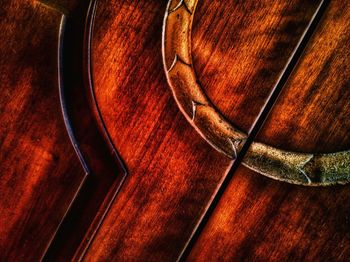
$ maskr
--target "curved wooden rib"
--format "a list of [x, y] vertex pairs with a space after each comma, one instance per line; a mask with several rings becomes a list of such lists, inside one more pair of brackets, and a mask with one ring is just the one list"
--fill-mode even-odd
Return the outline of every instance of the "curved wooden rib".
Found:
[[59, 90], [62, 113], [68, 134], [87, 175], [78, 190], [65, 217], [45, 254], [44, 260], [69, 258], [71, 260], [80, 260], [93, 238], [121, 187], [127, 174], [126, 168], [110, 140], [102, 119], [97, 112], [93, 91], [93, 82], [90, 64], [90, 49], [95, 8], [98, 0], [78, 1], [73, 8], [60, 7], [56, 10], [56, 4], [44, 3], [47, 7], [58, 11], [67, 9], [68, 14], [63, 14], [60, 28], [58, 65], [59, 71]]
[[58, 76], [59, 74], [58, 81], [59, 95], [62, 114], [67, 133], [74, 149], [84, 170], [86, 176], [90, 174], [91, 172], [82, 153], [72, 128], [71, 120], [68, 113], [66, 102], [65, 94], [63, 84], [64, 80], [63, 79], [63, 61], [62, 63], [63, 57], [63, 40], [64, 32], [66, 24], [66, 16], [63, 12], [60, 26], [59, 30], [58, 51]]
[[[210, 101], [201, 87], [195, 73], [192, 61], [191, 50], [191, 29], [197, 0], [170, 0], [167, 9], [164, 20], [162, 45], [163, 61], [167, 79], [177, 104], [187, 119], [203, 138], [219, 151], [231, 158], [235, 158], [247, 137], [247, 135], [235, 128], [215, 107]], [[291, 152], [272, 147], [262, 143], [254, 142], [245, 156], [243, 164], [259, 173], [272, 178], [290, 183], [314, 186], [322, 186], [336, 184], [347, 184], [350, 180], [350, 151], [326, 154], [312, 154]]]

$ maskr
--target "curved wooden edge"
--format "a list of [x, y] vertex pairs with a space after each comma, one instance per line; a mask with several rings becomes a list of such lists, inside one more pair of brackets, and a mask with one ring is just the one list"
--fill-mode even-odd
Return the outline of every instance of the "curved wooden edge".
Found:
[[[79, 66], [80, 77], [82, 83], [78, 85], [89, 92], [86, 98], [77, 99], [85, 101], [91, 109], [83, 110], [86, 112], [92, 109], [94, 117], [91, 116], [94, 127], [92, 132], [100, 137], [94, 142], [88, 141], [82, 137], [82, 132], [77, 129], [77, 125], [73, 125], [71, 117], [78, 119], [72, 108], [74, 101], [72, 98], [72, 93], [67, 89], [66, 85], [74, 89], [76, 84], [71, 78], [64, 69], [67, 65], [67, 55], [68, 49], [76, 50], [77, 46], [72, 46], [72, 37], [67, 33], [72, 27], [76, 27], [76, 21], [71, 21], [72, 15], [63, 13], [59, 31], [58, 64], [59, 93], [61, 109], [66, 129], [73, 147], [82, 165], [86, 175], [76, 192], [56, 232], [51, 240], [48, 244], [47, 249], [44, 253], [44, 259], [51, 259], [57, 252], [74, 252], [73, 260], [81, 260], [100, 226], [110, 207], [118, 193], [127, 175], [127, 170], [117, 151], [114, 147], [110, 139], [97, 105], [94, 94], [91, 65], [91, 47], [92, 31], [97, 1], [91, 0], [87, 3], [81, 5], [84, 10], [78, 11], [84, 16], [75, 29], [80, 31], [84, 39], [78, 38], [84, 41], [79, 48], [78, 52], [82, 52], [82, 62]], [[84, 221], [86, 229], [80, 237], [78, 233], [71, 237], [69, 223], [79, 223], [80, 219], [75, 218], [87, 213], [89, 216], [88, 220]], [[88, 143], [93, 147], [102, 143], [104, 144], [102, 151], [109, 156], [104, 159], [94, 159], [99, 154], [92, 154], [83, 144]], [[79, 245], [69, 247], [62, 245], [63, 237], [72, 238], [79, 238]], [[101, 202], [99, 208], [88, 210], [93, 203]], [[99, 165], [104, 165], [103, 169], [98, 171], [94, 162], [102, 161]], [[96, 199], [90, 198], [91, 190], [95, 190], [100, 195], [92, 194]], [[101, 183], [102, 180], [110, 181], [110, 183]], [[67, 247], [72, 250], [67, 251]]]
[[211, 144], [216, 149], [231, 158], [235, 158], [237, 152], [240, 148], [241, 142], [245, 140], [247, 135], [233, 127], [225, 118], [212, 104], [201, 88], [193, 67], [191, 52], [191, 30], [194, 11], [196, 7], [197, 1], [180, 1], [178, 4], [177, 1], [169, 1], [164, 21], [162, 47], [164, 68], [166, 73], [166, 76], [174, 97], [180, 109], [187, 119], [203, 138]]
[[117, 151], [112, 141], [108, 132], [96, 99], [93, 81], [92, 58], [91, 59], [92, 50], [93, 28], [94, 28], [95, 16], [97, 8], [98, 0], [91, 0], [88, 9], [85, 24], [84, 36], [83, 59], [84, 63], [83, 66], [85, 85], [88, 90], [89, 94], [90, 105], [94, 113], [96, 122], [100, 132], [101, 132], [105, 142], [106, 142], [117, 165], [121, 172], [122, 177], [121, 181], [117, 181], [112, 186], [106, 197], [106, 201], [102, 205], [101, 211], [97, 214], [85, 236], [84, 240], [75, 253], [73, 260], [77, 261], [81, 261], [84, 257], [97, 232], [100, 227], [119, 191], [123, 184], [128, 173], [125, 165]]
[[62, 12], [62, 17], [59, 32], [58, 56], [58, 82], [60, 102], [62, 113], [63, 118], [66, 129], [72, 145], [79, 159], [84, 170], [86, 175], [89, 175], [91, 172], [85, 159], [81, 151], [76, 138], [74, 132], [72, 128], [71, 121], [67, 110], [65, 94], [63, 85], [64, 81], [63, 64], [63, 47], [64, 35], [66, 24], [66, 15]]
[[112, 141], [108, 132], [98, 104], [96, 98], [93, 81], [93, 74], [91, 52], [92, 54], [92, 47], [93, 31], [96, 11], [97, 9], [98, 0], [91, 0], [88, 11], [86, 20], [86, 24], [84, 36], [84, 51], [83, 55], [85, 78], [85, 83], [90, 94], [89, 98], [92, 109], [96, 117], [96, 121], [99, 128], [104, 138], [110, 149], [112, 154], [120, 168], [122, 170], [123, 176], [127, 176], [128, 173], [125, 165], [117, 151]]
[[63, 83], [64, 83], [63, 62], [63, 48], [64, 38], [66, 26], [66, 19], [67, 21], [66, 13], [59, 9], [54, 8], [43, 2], [38, 2], [44, 5], [48, 8], [51, 8], [60, 13], [61, 13], [61, 19], [58, 34], [57, 60], [57, 64], [58, 84], [58, 90], [60, 102], [61, 111], [64, 123], [69, 139], [76, 154], [84, 171], [85, 175], [80, 183], [80, 184], [74, 195], [54, 234], [48, 243], [45, 250], [42, 255], [41, 260], [43, 260], [45, 255], [58, 232], [60, 228], [72, 207], [88, 176], [91, 172], [80, 148], [74, 133], [66, 104], [66, 100]]
[[[191, 29], [195, 10], [198, 0], [169, 0], [168, 5], [164, 19], [162, 41], [162, 49], [164, 68], [168, 83], [171, 88], [174, 97], [180, 109], [190, 123], [209, 144], [230, 158], [235, 158], [242, 147], [243, 143], [248, 136], [234, 127], [215, 107], [210, 101], [201, 87], [195, 73], [191, 53]], [[260, 143], [254, 142], [245, 156], [243, 164], [259, 173], [274, 179], [290, 183], [312, 186], [324, 186], [336, 184], [345, 184], [350, 182], [350, 151], [327, 154], [309, 154], [286, 151]]]

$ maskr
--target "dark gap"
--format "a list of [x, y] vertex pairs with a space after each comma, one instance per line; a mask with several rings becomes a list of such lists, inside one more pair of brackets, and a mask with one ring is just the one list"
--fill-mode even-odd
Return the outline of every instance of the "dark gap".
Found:
[[278, 98], [289, 77], [296, 66], [311, 37], [315, 31], [329, 3], [329, 0], [323, 0], [319, 5], [296, 47], [293, 52], [289, 61], [288, 62], [281, 75], [267, 99], [265, 104], [256, 119], [249, 132], [248, 137], [241, 150], [238, 154], [231, 167], [224, 179], [213, 199], [208, 205], [207, 211], [203, 215], [183, 249], [177, 261], [185, 261], [191, 252], [191, 251], [214, 211], [233, 176], [239, 167], [252, 143], [259, 132]]
[[87, 80], [89, 72], [86, 67], [90, 58], [83, 54], [87, 52], [85, 38], [85, 31], [86, 19], [88, 23], [92, 18], [89, 6], [96, 2], [92, 1], [82, 1], [66, 18], [61, 52], [62, 80], [61, 93], [67, 115], [66, 117], [70, 128], [69, 132], [76, 138], [76, 146], [79, 150], [89, 171], [72, 204], [57, 231], [44, 256], [42, 261], [62, 261], [80, 259], [88, 247], [90, 242], [109, 208], [125, 178], [126, 174], [124, 166], [108, 138], [100, 119], [93, 112], [99, 109], [94, 108], [90, 92], [92, 88]]

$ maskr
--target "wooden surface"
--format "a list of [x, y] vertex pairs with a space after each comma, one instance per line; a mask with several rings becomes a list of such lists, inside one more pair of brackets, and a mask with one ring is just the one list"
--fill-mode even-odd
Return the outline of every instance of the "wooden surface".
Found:
[[[157, 2], [111, 1], [100, 1], [97, 10], [93, 44], [93, 58], [94, 82], [98, 104], [110, 135], [128, 170], [128, 176], [91, 246], [86, 256], [87, 260], [100, 259], [130, 259], [134, 257], [153, 259], [175, 259], [189, 235], [205, 205], [228, 166], [230, 161], [210, 147], [186, 122], [172, 98], [165, 80], [161, 55], [161, 28], [166, 2], [161, 5]], [[109, 28], [108, 32], [98, 30], [103, 27]], [[130, 23], [130, 18], [135, 21]]]
[[90, 91], [91, 87], [89, 79], [91, 78], [86, 55], [87, 42], [85, 34], [85, 30], [89, 27], [86, 23], [90, 3], [86, 1], [77, 1], [73, 6], [73, 2], [68, 3], [60, 2], [60, 6], [67, 11], [62, 50], [63, 85], [67, 110], [70, 117], [70, 123], [82, 156], [89, 172], [81, 189], [77, 192], [77, 196], [72, 207], [50, 246], [45, 258], [46, 260], [74, 258], [79, 259], [85, 251], [89, 243], [89, 239], [93, 237], [111, 202], [114, 198], [126, 175], [124, 167], [108, 139], [104, 134], [104, 128], [103, 124], [96, 114]]
[[[93, 50], [95, 86], [99, 104], [107, 125], [107, 129], [126, 164], [130, 176], [112, 207], [110, 212], [103, 224], [87, 255], [88, 259], [95, 257], [104, 258], [111, 257], [115, 259], [138, 257], [144, 257], [156, 259], [176, 258], [206, 206], [224, 172], [213, 171], [217, 177], [216, 184], [206, 184], [204, 180], [205, 174], [201, 173], [201, 182], [191, 181], [191, 188], [187, 189], [185, 184], [176, 188], [176, 192], [171, 196], [165, 194], [173, 190], [169, 187], [165, 187], [163, 193], [168, 208], [164, 208], [159, 198], [154, 198], [154, 192], [147, 193], [141, 189], [146, 182], [139, 182], [138, 176], [143, 177], [145, 172], [153, 176], [146, 181], [153, 184], [162, 184], [161, 180], [154, 179], [154, 171], [144, 170], [143, 163], [137, 155], [140, 144], [146, 144], [139, 138], [144, 135], [146, 140], [150, 135], [142, 133], [145, 127], [149, 133], [150, 128], [146, 126], [150, 118], [157, 130], [159, 125], [166, 124], [166, 119], [157, 115], [161, 113], [163, 97], [159, 97], [160, 92], [164, 92], [169, 98], [168, 88], [161, 77], [161, 83], [156, 77], [162, 70], [159, 53], [160, 47], [157, 40], [161, 33], [160, 29], [164, 8], [154, 4], [131, 3], [127, 2], [121, 3], [117, 1], [108, 5], [100, 1], [96, 19], [94, 41], [95, 45]], [[176, 161], [167, 163], [165, 171], [160, 168], [158, 172], [181, 173], [180, 179], [197, 177], [195, 169], [189, 170], [181, 168], [187, 163], [208, 168], [212, 166], [220, 167], [218, 160], [204, 161], [199, 158], [199, 153], [205, 149], [199, 148], [196, 160], [177, 157]], [[299, 37], [316, 8], [316, 4], [298, 8], [309, 10], [301, 21], [296, 19], [298, 12], [294, 11], [295, 16], [293, 25], [299, 25]], [[178, 206], [178, 198], [182, 199], [181, 191], [189, 197], [195, 200], [195, 206], [178, 209], [169, 209], [173, 206]], [[195, 30], [204, 30], [206, 26], [213, 19], [204, 15], [210, 8], [199, 7], [199, 16], [207, 19], [200, 28], [194, 24]], [[162, 150], [171, 155], [173, 150], [178, 151], [179, 146], [173, 145], [164, 148], [160, 147], [155, 154], [164, 154]], [[151, 139], [154, 143], [165, 143], [167, 135], [158, 135]], [[275, 80], [287, 61], [289, 55], [285, 55], [284, 62], [279, 64], [279, 69], [275, 75], [269, 77]], [[146, 165], [161, 167], [160, 159], [154, 158]], [[177, 212], [185, 213], [191, 211], [192, 216], [186, 215], [182, 221], [178, 221]], [[258, 38], [251, 41], [256, 44], [258, 49], [264, 42]], [[227, 59], [227, 64], [232, 64], [232, 56], [222, 56], [221, 60]], [[127, 25], [134, 24], [129, 19], [136, 19], [139, 26], [135, 28]], [[231, 80], [223, 78], [227, 85], [221, 84], [222, 88], [232, 88], [232, 86], [227, 87]], [[191, 145], [192, 149], [197, 147], [190, 144], [193, 140], [192, 136], [186, 139], [187, 145]], [[205, 191], [199, 196], [193, 190], [198, 187]], [[140, 151], [140, 156], [147, 156], [152, 149], [148, 147], [147, 152]], [[298, 40], [296, 36], [289, 47], [289, 53]], [[268, 46], [266, 53], [274, 52], [275, 45]], [[172, 120], [174, 130], [179, 129], [180, 124]], [[132, 17], [127, 11], [140, 13], [141, 15]], [[280, 29], [284, 33], [286, 21], [282, 21]], [[138, 191], [131, 191], [134, 183], [138, 183]], [[111, 29], [108, 33], [99, 29], [106, 27]], [[117, 43], [111, 48], [106, 48], [111, 42]], [[219, 38], [220, 31], [216, 35], [212, 35], [213, 39]], [[181, 125], [185, 126], [191, 132], [188, 124], [182, 122]], [[154, 23], [150, 25], [145, 22], [146, 18]], [[267, 96], [261, 96], [261, 105]], [[143, 201], [139, 203], [135, 199], [140, 199], [142, 194]], [[287, 8], [283, 4], [275, 8]], [[124, 64], [121, 71], [117, 65]], [[274, 20], [272, 15], [265, 20]], [[277, 43], [283, 36], [276, 37]], [[257, 55], [253, 52], [251, 60]], [[177, 177], [173, 177], [172, 181], [176, 182]], [[222, 9], [226, 9], [226, 5], [221, 5]], [[146, 73], [139, 69], [146, 68]], [[135, 43], [129, 41], [136, 38]], [[129, 159], [136, 161], [134, 165]], [[196, 37], [193, 43], [196, 47]], [[267, 84], [265, 88], [272, 89]], [[166, 130], [170, 136], [173, 133]], [[166, 236], [171, 232], [171, 238]], [[109, 67], [112, 63], [116, 67]], [[228, 21], [226, 26], [231, 27]], [[204, 47], [202, 52], [207, 52]], [[254, 74], [249, 77], [254, 79]], [[114, 247], [117, 242], [119, 247]], [[149, 215], [150, 209], [153, 215]], [[279, 11], [280, 17], [283, 12]], [[169, 106], [167, 111], [171, 112]]]
[[[17, 14], [18, 2], [8, 1], [5, 5], [4, 21], [16, 20], [18, 24], [1, 22], [3, 32], [0, 53], [4, 65], [1, 69], [1, 87], [4, 93], [1, 99], [1, 215], [1, 259], [37, 260], [46, 254], [47, 259], [69, 258], [84, 252], [87, 240], [93, 236], [110, 203], [114, 197], [125, 175], [120, 163], [103, 138], [92, 112], [83, 79], [88, 76], [83, 67], [83, 44], [86, 14], [89, 3], [51, 1], [39, 2], [26, 1]], [[74, 151], [69, 135], [74, 137], [81, 160]], [[68, 134], [62, 115], [62, 110], [66, 111], [67, 122], [70, 134]], [[20, 26], [31, 22], [32, 27]], [[69, 206], [74, 199], [73, 207], [68, 211]], [[62, 18], [65, 22], [60, 29]], [[58, 65], [64, 69], [59, 72]]]
[[199, 1], [197, 9], [195, 13], [192, 36], [193, 40], [192, 44], [194, 65], [199, 80], [206, 93], [215, 106], [237, 127], [241, 130], [248, 132], [264, 104], [269, 94], [276, 83], [302, 34], [318, 6], [319, 1], [304, 1], [295, 0], [291, 1], [266, 1], [239, 3], [232, 1]]
[[[43, 257], [47, 261], [83, 260], [88, 261], [176, 261], [232, 164], [231, 160], [211, 147], [186, 120], [175, 102], [165, 77], [161, 49], [162, 27], [167, 1], [98, 0], [95, 20], [89, 1], [69, 0], [31, 1], [4, 0], [0, 12], [0, 63], [1, 92], [0, 103], [0, 261], [36, 261]], [[350, 210], [348, 186], [313, 188], [291, 185], [266, 178], [242, 166], [238, 169], [188, 257], [189, 261], [273, 260], [346, 260], [350, 253]], [[197, 6], [192, 34], [193, 60], [198, 79], [212, 101], [231, 122], [245, 132], [249, 131], [317, 7], [320, 1], [213, 1], [201, 0]], [[259, 141], [287, 150], [311, 152], [332, 152], [350, 149], [349, 121], [350, 105], [349, 68], [350, 4], [336, 0], [331, 2], [322, 21], [258, 137]]]
[[0, 100], [0, 164], [0, 218], [0, 248], [1, 260], [37, 260], [42, 257], [69, 206], [80, 184], [85, 176], [84, 171], [72, 147], [63, 121], [59, 96], [57, 59], [58, 53], [58, 38], [62, 14], [47, 7], [37, 2], [27, 1], [4, 1], [1, 8], [3, 12], [0, 25], [1, 35], [0, 55], [1, 61], [0, 88], [2, 92]]
[[[350, 208], [349, 197], [350, 191], [347, 186], [338, 186], [327, 188], [312, 188], [298, 187], [276, 182], [262, 177], [243, 167], [235, 175], [203, 233], [190, 256], [190, 261], [202, 261], [215, 260], [224, 261], [241, 260], [248, 261], [255, 259], [262, 261], [314, 261], [320, 259], [330, 261], [346, 261], [350, 253]], [[329, 152], [348, 149], [350, 145], [349, 129], [350, 89], [348, 78], [350, 72], [349, 37], [349, 18], [350, 5], [345, 5], [339, 1], [333, 1], [328, 8], [323, 20], [290, 79], [258, 138], [270, 144], [288, 149], [312, 152]]]

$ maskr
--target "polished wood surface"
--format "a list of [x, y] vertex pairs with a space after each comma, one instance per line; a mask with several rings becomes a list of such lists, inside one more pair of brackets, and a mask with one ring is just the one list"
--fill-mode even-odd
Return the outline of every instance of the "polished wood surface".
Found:
[[198, 78], [211, 101], [233, 124], [241, 130], [248, 132], [264, 104], [269, 94], [276, 83], [307, 25], [317, 8], [319, 1], [265, 1], [241, 3], [235, 3], [235, 1], [199, 1], [195, 15], [192, 35], [194, 67], [198, 75]]
[[[1, 202], [1, 259], [10, 260], [38, 260], [46, 254], [50, 257], [72, 257], [83, 240], [93, 234], [115, 194], [123, 178], [123, 172], [100, 134], [90, 111], [83, 84], [82, 59], [78, 55], [64, 54], [64, 59], [60, 58], [64, 45], [72, 43], [68, 49], [75, 54], [81, 52], [85, 27], [85, 16], [88, 4], [80, 4], [76, 2], [62, 3], [25, 1], [18, 13], [19, 3], [14, 1], [7, 1], [4, 5], [4, 21], [16, 20], [18, 24], [1, 22], [2, 34], [1, 54], [3, 66], [1, 70], [1, 89], [5, 92], [1, 99]], [[70, 76], [67, 72], [59, 72], [59, 64], [72, 75], [76, 73], [79, 77]], [[77, 155], [69, 139], [73, 139], [81, 159]], [[62, 116], [62, 111], [69, 111], [69, 115]], [[72, 24], [69, 30], [65, 29], [67, 23]], [[19, 26], [33, 23], [33, 27]], [[72, 18], [67, 19], [67, 12]], [[61, 60], [68, 60], [63, 65]], [[81, 41], [77, 43], [80, 34]], [[68, 35], [74, 35], [74, 39]]]
[[[212, 213], [207, 211], [234, 162], [208, 144], [188, 122], [175, 101], [167, 81], [162, 58], [162, 29], [168, 1], [101, 0], [97, 1], [66, 0], [32, 1], [5, 0], [0, 8], [0, 64], [1, 90], [0, 107], [0, 261], [81, 261], [175, 261], [180, 258], [192, 261], [284, 261], [319, 260], [346, 261], [350, 253], [349, 186], [307, 187], [292, 185], [267, 178], [243, 166], [238, 168]], [[230, 122], [245, 132], [249, 133], [321, 1], [202, 1], [198, 2], [191, 33], [193, 64], [198, 80], [210, 99]], [[350, 149], [349, 24], [350, 4], [336, 0], [327, 5], [325, 13], [266, 121], [256, 140], [280, 148], [297, 152], [328, 153]], [[198, 227], [204, 214], [211, 214], [208, 222]], [[173, 1], [186, 6], [189, 1]], [[192, 237], [194, 233], [199, 235], [198, 240]]]
[[[1, 176], [0, 189], [0, 215], [0, 242], [1, 258], [9, 260], [33, 260], [38, 259], [43, 255], [76, 192], [85, 176], [84, 171], [70, 143], [61, 112], [59, 93], [57, 68], [58, 40], [62, 14], [38, 3], [34, 3], [30, 1], [3, 1], [2, 6], [1, 35], [0, 55], [1, 59], [1, 88], [2, 93], [0, 115], [1, 128], [0, 172]], [[36, 26], [27, 26], [29, 23]]]
[[[224, 158], [197, 135], [196, 131], [191, 128], [178, 110], [166, 84], [161, 55], [161, 30], [166, 1], [162, 5], [156, 2], [112, 1], [100, 1], [97, 9], [93, 43], [93, 60], [94, 82], [97, 101], [109, 133], [128, 170], [128, 175], [124, 184], [87, 253], [86, 259], [131, 259], [135, 257], [143, 257], [156, 260], [175, 259], [196, 223], [196, 219], [202, 212], [211, 195], [231, 161]], [[134, 20], [136, 26], [130, 26], [130, 18]], [[104, 27], [109, 28], [108, 33], [99, 29]], [[106, 49], [110, 42], [116, 43]], [[120, 64], [125, 65], [121, 69]]]
[[[313, 188], [297, 187], [275, 182], [257, 175], [243, 166], [235, 175], [203, 233], [190, 256], [190, 261], [205, 261], [210, 260], [231, 261], [232, 259], [249, 261], [253, 259], [275, 261], [315, 261], [319, 259], [333, 261], [346, 261], [350, 253], [350, 224], [349, 215], [350, 206], [349, 199], [350, 189], [346, 186], [337, 186], [329, 188]], [[332, 1], [319, 27], [291, 77], [258, 138], [270, 144], [288, 149], [312, 152], [329, 152], [348, 149], [350, 145], [349, 128], [349, 105], [350, 89], [348, 78], [350, 73], [349, 60], [349, 18], [350, 5], [344, 5], [339, 1]]]

